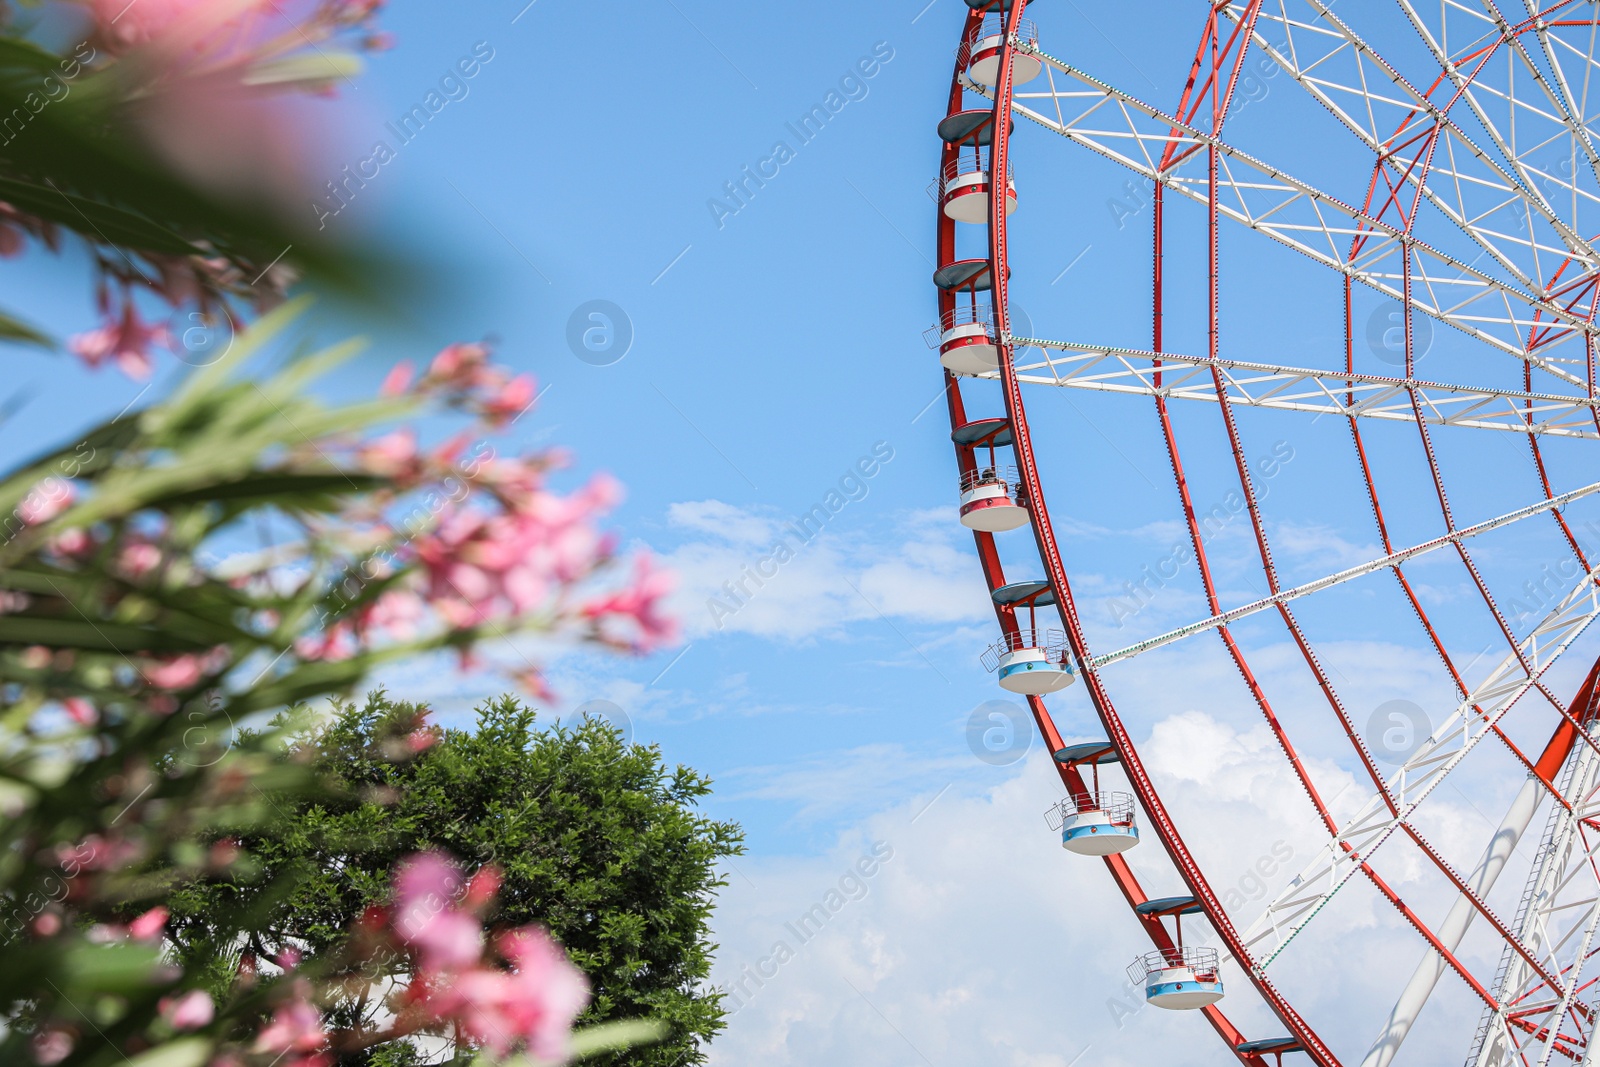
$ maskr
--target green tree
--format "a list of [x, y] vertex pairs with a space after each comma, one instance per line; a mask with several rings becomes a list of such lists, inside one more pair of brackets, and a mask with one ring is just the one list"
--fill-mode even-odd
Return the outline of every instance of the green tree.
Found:
[[[553, 934], [593, 984], [594, 1000], [583, 1022], [650, 1017], [670, 1024], [671, 1034], [660, 1044], [601, 1056], [594, 1061], [667, 1067], [703, 1062], [702, 1045], [724, 1025], [720, 994], [705, 985], [713, 949], [707, 925], [720, 880], [716, 862], [743, 851], [740, 827], [704, 816], [696, 805], [710, 790], [710, 780], [687, 767], [667, 768], [658, 747], [626, 743], [620, 730], [589, 716], [574, 725], [536, 726], [536, 712], [508, 695], [480, 706], [476, 730], [418, 728], [426, 708], [394, 701], [379, 691], [360, 704], [336, 702], [331, 718], [299, 736], [281, 758], [311, 767], [328, 787], [313, 794], [268, 791], [272, 815], [242, 843], [263, 867], [258, 877], [195, 880], [174, 893], [172, 929], [188, 967], [230, 974], [241, 943], [264, 955], [295, 946], [318, 958], [336, 958], [363, 912], [385, 903], [397, 864], [418, 850], [443, 849], [474, 870], [493, 864], [505, 878], [495, 907], [486, 918], [495, 927], [538, 922]], [[380, 1004], [363, 1000], [342, 1006], [348, 1026], [371, 1017]], [[411, 1050], [389, 1048], [369, 1062], [408, 1062]], [[403, 977], [406, 960], [396, 958], [382, 977]], [[269, 887], [287, 882], [295, 887], [288, 896], [273, 895]]]

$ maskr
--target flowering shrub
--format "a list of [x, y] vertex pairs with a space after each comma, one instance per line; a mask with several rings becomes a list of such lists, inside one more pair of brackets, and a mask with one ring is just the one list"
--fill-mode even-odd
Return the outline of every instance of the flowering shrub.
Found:
[[[711, 783], [688, 767], [668, 765], [657, 747], [633, 743], [602, 718], [550, 722], [510, 694], [482, 702], [470, 728], [427, 725], [426, 708], [376, 691], [361, 702], [340, 701], [277, 752], [278, 766], [309, 770], [323, 786], [315, 792], [261, 785], [261, 821], [207, 837], [247, 851], [254, 869], [204, 870], [182, 878], [167, 895], [169, 949], [192, 975], [215, 974], [218, 989], [233, 988], [241, 943], [262, 960], [293, 951], [323, 966], [323, 1015], [332, 1029], [386, 1032], [395, 994], [438, 986], [432, 979], [416, 986], [422, 963], [451, 983], [497, 935], [535, 923], [549, 932], [588, 980], [593, 998], [579, 1019], [583, 1025], [648, 1018], [670, 1028], [662, 1041], [600, 1060], [635, 1067], [692, 1067], [705, 1062], [705, 1047], [725, 1025], [721, 994], [708, 985], [714, 942], [709, 922], [727, 858], [742, 853], [742, 829], [697, 810]], [[416, 855], [442, 852], [463, 862], [461, 879], [436, 863], [430, 870], [408, 866]], [[421, 952], [400, 954], [365, 932], [392, 926]], [[382, 1042], [366, 1047], [375, 1064], [411, 1062], [400, 1050]], [[392, 1042], [428, 1050], [432, 1038], [407, 1034]], [[408, 896], [398, 904], [391, 887], [404, 870]], [[469, 994], [486, 1005], [500, 1002], [492, 987]], [[427, 878], [448, 880], [447, 889], [427, 888]], [[287, 894], [277, 876], [296, 874]], [[443, 912], [437, 901], [459, 902]]]
[[[596, 524], [619, 491], [605, 478], [563, 495], [548, 483], [562, 456], [500, 454], [493, 433], [508, 422], [505, 399], [532, 395], [476, 345], [447, 348], [422, 375], [392, 374], [384, 397], [345, 406], [324, 406], [307, 386], [355, 349], [350, 345], [295, 360], [278, 373], [252, 378], [244, 373], [299, 312], [293, 303], [267, 315], [220, 363], [197, 372], [167, 401], [117, 418], [0, 483], [0, 677], [5, 709], [0, 721], [0, 937], [0, 1000], [11, 1023], [0, 1058], [24, 1045], [37, 1063], [108, 1063], [177, 1042], [198, 1062], [231, 1048], [218, 1067], [275, 1061], [318, 1067], [331, 1053], [384, 1040], [376, 1031], [326, 1029], [315, 1004], [337, 1000], [316, 983], [336, 962], [278, 958], [268, 968], [241, 944], [235, 974], [188, 976], [162, 948], [163, 894], [185, 877], [250, 870], [254, 858], [233, 842], [262, 819], [270, 794], [317, 788], [303, 767], [273, 757], [284, 737], [274, 730], [229, 747], [233, 726], [253, 713], [348, 689], [380, 662], [443, 651], [475, 664], [482, 644], [526, 629], [638, 651], [674, 638], [660, 607], [662, 576], [645, 560], [607, 583], [617, 546]], [[410, 864], [396, 886], [395, 916], [369, 916], [354, 943], [380, 952], [385, 938], [417, 956], [416, 980], [394, 999], [392, 1027], [442, 1034], [494, 1057], [522, 1047], [547, 1060], [564, 1053], [566, 1028], [585, 1002], [581, 984], [557, 947], [532, 928], [483, 935], [476, 918], [494, 894], [493, 876], [480, 872], [456, 904], [457, 876], [435, 855]], [[430, 450], [383, 424], [432, 409], [469, 420], [462, 432]], [[397, 757], [426, 749], [435, 736], [420, 720], [398, 740]], [[519, 660], [510, 666], [532, 689], [541, 688], [537, 666]]]
[[[296, 723], [238, 734], [248, 717], [350, 689], [384, 661], [448, 653], [473, 665], [484, 643], [528, 631], [639, 652], [674, 639], [660, 608], [664, 579], [646, 559], [618, 568], [616, 540], [597, 525], [619, 491], [604, 477], [569, 493], [551, 485], [560, 453], [504, 454], [495, 436], [531, 409], [535, 383], [496, 366], [484, 345], [451, 345], [420, 373], [398, 367], [376, 399], [334, 406], [311, 395], [318, 378], [357, 351], [351, 344], [262, 367], [301, 309], [287, 291], [302, 276], [356, 291], [392, 290], [392, 276], [307, 232], [307, 211], [292, 211], [313, 160], [304, 98], [329, 94], [358, 68], [353, 53], [387, 45], [372, 21], [381, 0], [78, 0], [27, 5], [38, 15], [0, 22], [0, 257], [78, 237], [90, 251], [100, 323], [67, 343], [83, 363], [145, 377], [165, 347], [197, 367], [165, 400], [118, 416], [0, 480], [0, 1063], [152, 1067], [323, 1067], [406, 1033], [434, 1037], [443, 1056], [575, 1056], [651, 1033], [645, 1024], [567, 1037], [585, 992], [561, 949], [534, 929], [484, 931], [478, 921], [494, 892], [488, 873], [463, 886], [439, 856], [422, 855], [338, 951], [406, 957], [402, 987], [383, 991], [382, 1023], [343, 1010], [366, 997], [348, 958], [258, 949], [247, 913], [229, 916], [226, 957], [193, 967], [168, 929], [176, 887], [203, 879], [248, 881], [268, 898], [294, 891], [304, 871], [270, 870], [242, 842], [280, 796], [317, 796], [319, 780], [286, 753]], [[432, 412], [464, 423], [456, 437], [426, 449], [401, 421]], [[21, 319], [0, 312], [0, 340], [54, 344]], [[396, 760], [425, 749], [436, 736], [420, 721], [394, 742]], [[509, 667], [534, 692], [543, 689], [538, 665], [521, 659]], [[33, 31], [77, 43], [40, 45]]]
[[[18, 256], [35, 243], [55, 252], [70, 234], [91, 252], [101, 325], [71, 338], [68, 348], [91, 367], [112, 365], [133, 376], [148, 376], [161, 349], [170, 349], [192, 363], [209, 360], [215, 338], [233, 335], [247, 311], [267, 311], [302, 275], [376, 292], [375, 258], [335, 249], [310, 231], [305, 190], [318, 187], [312, 97], [331, 95], [359, 70], [358, 54], [389, 46], [374, 20], [382, 0], [75, 0], [44, 4], [49, 18], [7, 20], [0, 30], [0, 225], [0, 256]], [[19, 318], [0, 313], [0, 338], [53, 343]], [[25, 36], [31, 24], [51, 28], [59, 55]]]

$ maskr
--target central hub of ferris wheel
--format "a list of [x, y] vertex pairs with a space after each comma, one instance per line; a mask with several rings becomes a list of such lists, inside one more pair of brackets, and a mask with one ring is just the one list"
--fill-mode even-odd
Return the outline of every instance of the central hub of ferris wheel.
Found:
[[[1438, 1032], [1457, 1033], [1468, 1066], [1600, 1064], [1600, 787], [1600, 659], [1588, 624], [1600, 615], [1600, 577], [1567, 516], [1600, 491], [1595, 312], [1599, 306], [1600, 150], [1588, 116], [1600, 116], [1600, 16], [1592, 3], [1561, 2], [1509, 12], [1503, 0], [1472, 0], [1423, 12], [1409, 0], [1355, 10], [1320, 0], [1218, 0], [1198, 7], [1198, 44], [1171, 110], [1138, 99], [1051, 55], [1023, 0], [968, 0], [944, 117], [939, 123], [937, 321], [927, 334], [946, 382], [962, 524], [972, 530], [1000, 632], [981, 660], [1004, 690], [1026, 697], [1068, 795], [1045, 813], [1068, 853], [1100, 859], [1132, 910], [1129, 975], [1152, 1005], [1200, 1013], [1239, 1063], [1266, 1065], [1294, 1052], [1323, 1067], [1439, 1062]], [[1311, 864], [1285, 875], [1254, 914], [1231, 914], [1183, 833], [1187, 812], [1167, 805], [1113, 696], [1115, 665], [1182, 642], [1219, 640], [1326, 836]], [[1071, 569], [1054, 532], [1025, 401], [1045, 388], [1144, 398], [1173, 468], [1171, 504], [1187, 530], [1208, 615], [1121, 648], [1097, 646], [1073, 595]], [[1020, 197], [1010, 155], [1020, 125], [1039, 154], [1085, 148], [1130, 171], [1151, 190], [1151, 345], [1146, 349], [1012, 335], [1008, 233], [1047, 192], [1039, 165]], [[1352, 470], [1369, 502], [1382, 554], [1307, 582], [1285, 584], [1271, 553], [1275, 528], [1253, 484], [1240, 410], [1271, 409], [1349, 425]], [[1354, 582], [1388, 579], [1387, 610], [1410, 620], [1456, 706], [1391, 772], [1382, 769], [1296, 610]], [[1217, 321], [1223, 272], [1218, 231], [1237, 226], [1322, 264], [1343, 305], [1343, 347], [1293, 366], [1228, 348]], [[1226, 125], [1251, 60], [1305, 92], [1371, 177], [1363, 188], [1330, 191], [1236, 146]], [[1227, 606], [1208, 562], [1209, 533], [1192, 497], [1172, 406], [1205, 403], [1234, 472], [1268, 595]], [[1338, 961], [1305, 963], [1334, 894], [1358, 886], [1401, 919], [1410, 939], [1394, 973], [1340, 975], [1393, 995], [1393, 1009], [1359, 1024], [1331, 1010], [1319, 985]], [[1234, 626], [1255, 614], [1276, 622], [1346, 748], [1337, 758], [1364, 784], [1365, 800], [1333, 810]], [[1532, 473], [1515, 507], [1457, 519], [1436, 441], [1483, 440], [1485, 430], [1528, 450]], [[1206, 229], [1206, 352], [1169, 352], [1163, 338], [1167, 215], [1176, 209], [1202, 212]], [[1471, 850], [1438, 848], [1430, 838], [1435, 789], [1473, 753], [1498, 760], [1515, 800], [1486, 842]], [[1479, 547], [1538, 525], [1570, 559], [1571, 583], [1551, 596], [1530, 625], [1514, 625], [1500, 605], [1516, 594], [1485, 574]], [[1433, 494], [1430, 537], [1397, 544], [1384, 511], [1415, 502], [1388, 498], [1363, 427], [1407, 423]], [[1407, 569], [1434, 552], [1457, 561], [1501, 640], [1474, 659], [1454, 648]], [[1493, 373], [1417, 375], [1418, 339], [1437, 326], [1453, 326], [1462, 344], [1497, 357]], [[1394, 302], [1394, 365], [1370, 368], [1357, 363], [1355, 306], [1364, 291]], [[1152, 900], [1123, 858], [1144, 826], [1187, 891]], [[1081, 691], [1100, 722], [1089, 740], [1065, 741], [1044, 698]], [[1443, 982], [1477, 1008], [1405, 1044]], [[1400, 895], [1402, 849], [1421, 857], [1437, 891], [1416, 908]], [[1222, 1011], [1225, 985], [1254, 995], [1252, 1034]], [[1385, 33], [1406, 33], [1407, 71], [1383, 57]], [[1028, 554], [1029, 533], [1039, 561], [1019, 577], [1002, 560]], [[1552, 147], [1579, 163], [1562, 169], [1532, 158]], [[1126, 789], [1101, 789], [1102, 766], [1126, 779]], [[1499, 878], [1515, 855], [1526, 886]], [[1587, 676], [1558, 662], [1576, 645]], [[1527, 832], [1541, 808], [1548, 821], [1537, 843]], [[1555, 687], [1582, 680], [1570, 702]]]

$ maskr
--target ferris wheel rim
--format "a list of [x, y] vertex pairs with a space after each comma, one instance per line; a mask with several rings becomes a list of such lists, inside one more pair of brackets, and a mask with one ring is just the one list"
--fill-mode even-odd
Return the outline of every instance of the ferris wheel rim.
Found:
[[[1185, 881], [1194, 889], [1197, 905], [1211, 920], [1218, 932], [1229, 945], [1230, 955], [1246, 964], [1246, 973], [1259, 992], [1294, 1034], [1291, 1038], [1264, 1038], [1248, 1042], [1213, 1005], [1205, 1008], [1208, 1018], [1229, 1043], [1231, 1049], [1243, 1062], [1264, 1063], [1258, 1055], [1277, 1051], [1274, 1043], [1287, 1042], [1296, 1045], [1298, 1050], [1306, 1051], [1317, 1064], [1334, 1067], [1340, 1062], [1310, 1028], [1309, 1024], [1295, 1012], [1287, 1000], [1266, 977], [1264, 966], [1248, 966], [1251, 955], [1242, 943], [1235, 945], [1240, 936], [1206, 882], [1203, 871], [1186, 846], [1166, 811], [1157, 791], [1140, 764], [1136, 748], [1122, 725], [1108, 694], [1104, 690], [1098, 677], [1098, 666], [1094, 658], [1086, 654], [1087, 644], [1071, 593], [1070, 581], [1050, 525], [1044, 491], [1032, 445], [1021, 389], [1022, 382], [1013, 355], [1014, 346], [1021, 341], [1036, 344], [1041, 342], [1013, 337], [1008, 330], [1008, 297], [1011, 271], [1007, 256], [1008, 206], [1004, 200], [1008, 192], [1006, 183], [994, 182], [990, 190], [990, 205], [985, 222], [989, 228], [989, 262], [993, 292], [991, 301], [994, 319], [994, 336], [1003, 355], [996, 370], [971, 376], [1000, 381], [1003, 387], [1008, 421], [1013, 439], [1011, 444], [1018, 459], [1022, 480], [1027, 483], [1025, 488], [1031, 522], [1044, 564], [1049, 583], [1056, 592], [1060, 612], [1075, 654], [1079, 659], [1081, 672], [1097, 711], [1107, 729], [1108, 742], [1115, 747], [1125, 766], [1129, 766], [1129, 777], [1161, 840]], [[1014, 98], [1014, 86], [1012, 82], [1012, 57], [1014, 52], [1019, 54], [1025, 51], [1040, 56], [1045, 55], [1009, 34], [1002, 43], [997, 62], [998, 78], [992, 87], [979, 86], [968, 77], [959, 62], [952, 80], [949, 116], [954, 116], [963, 111], [964, 91], [976, 91], [994, 101], [993, 118], [987, 127], [992, 131], [1000, 127], [1002, 116], [1008, 120], [1007, 129], [1014, 127], [1016, 115], [1032, 118], [1038, 118], [1018, 106]], [[1586, 396], [1578, 397], [1562, 394], [1547, 394], [1550, 399], [1562, 401], [1575, 401], [1574, 408], [1586, 412], [1589, 420], [1600, 434], [1600, 413], [1595, 402], [1595, 380], [1593, 347], [1595, 308], [1600, 299], [1600, 287], [1595, 288], [1597, 299], [1591, 301], [1575, 332], [1581, 332], [1589, 349], [1587, 381], [1579, 382], [1575, 377], [1556, 374], [1570, 384], [1586, 385]], [[1260, 516], [1250, 488], [1249, 473], [1241, 458], [1242, 453], [1238, 446], [1238, 431], [1234, 426], [1230, 399], [1219, 377], [1216, 383], [1217, 397], [1216, 403], [1223, 412], [1229, 427], [1230, 440], [1234, 442], [1234, 455], [1239, 467], [1240, 480], [1246, 491], [1263, 565], [1270, 577], [1274, 574], [1270, 546], [1265, 536]], [[1356, 747], [1381, 794], [1384, 790], [1383, 782], [1370, 758], [1363, 748], [1330, 685], [1322, 675], [1310, 643], [1300, 631], [1297, 623], [1284, 605], [1278, 605], [1282, 617], [1300, 647], [1307, 665], [1318, 677], [1336, 713], [1345, 723]], [[1565, 494], [1555, 493], [1545, 470], [1538, 437], [1548, 431], [1532, 420], [1531, 407], [1536, 398], [1532, 386], [1532, 375], [1536, 360], [1524, 359], [1525, 386], [1523, 392], [1510, 399], [1522, 401], [1530, 406], [1530, 413], [1525, 416], [1527, 428], [1526, 432], [1539, 472], [1544, 500], [1548, 506], [1535, 509], [1539, 511], [1550, 510], [1555, 513], [1554, 501]], [[1457, 529], [1428, 434], [1428, 424], [1417, 399], [1418, 384], [1414, 378], [1410, 364], [1410, 347], [1408, 343], [1408, 358], [1405, 378], [1394, 382], [1410, 395], [1415, 421], [1423, 438], [1438, 491], [1440, 506], [1452, 534]], [[1466, 968], [1460, 965], [1432, 931], [1406, 908], [1395, 894], [1384, 892], [1431, 946], [1452, 965], [1460, 976], [1479, 993], [1490, 1008], [1495, 1008], [1495, 1002]], [[1004, 573], [993, 545], [993, 534], [975, 530], [980, 558], [991, 590], [1005, 584]], [[991, 420], [968, 420], [961, 392], [961, 381], [968, 376], [955, 374], [947, 370], [944, 375], [953, 433], [975, 421], [995, 421]], [[1566, 722], [1557, 727], [1557, 738], [1568, 724], [1573, 726], [1589, 747], [1600, 753], [1600, 749], [1589, 735], [1584, 723], [1580, 723], [1548, 688], [1541, 684], [1534, 684], [1531, 688], [1537, 691], [1559, 711]], [[1060, 735], [1042, 701], [1037, 697], [1030, 696], [1029, 703], [1041, 732], [1053, 749], [1061, 747]], [[1457, 540], [1456, 546], [1468, 570], [1472, 572], [1487, 605], [1501, 622], [1514, 656], [1519, 656], [1517, 639], [1505, 625], [1481, 577], [1477, 573], [1474, 565]], [[1245, 35], [1236, 59], [1241, 62], [1248, 45], [1255, 15], [1261, 8], [1260, 0], [1249, 0], [1241, 5], [1248, 14], [1248, 18], [1236, 20], [1235, 33], [1224, 53], [1230, 50], [1242, 30]], [[1357, 450], [1362, 456], [1363, 469], [1372, 500], [1373, 512], [1382, 526], [1381, 508], [1370, 468], [1366, 461], [1356, 417], [1353, 413], [1350, 417], [1350, 426]], [[1006, 4], [991, 4], [979, 10], [979, 3], [969, 0], [975, 10], [969, 14], [964, 34], [964, 41], [977, 31], [975, 20], [994, 7], [1005, 6], [1009, 11], [1009, 18], [1016, 19], [1027, 4], [1022, 0], [1011, 0]], [[992, 171], [1009, 173], [1009, 144], [1011, 137], [991, 138], [989, 160]], [[1174, 465], [1174, 473], [1181, 488], [1183, 484], [1181, 460], [1165, 409], [1165, 397], [1157, 390], [1156, 401], [1168, 434], [1169, 455]], [[1107, 864], [1116, 880], [1131, 904], [1136, 904], [1136, 897], [1142, 896], [1142, 891], [1125, 867], [1119, 871], [1113, 857], [1107, 857]], [[1408, 826], [1407, 831], [1411, 834], [1464, 895], [1472, 895], [1464, 880]], [[953, 252], [954, 245], [953, 234], [955, 222], [940, 218], [940, 262], [947, 263], [953, 260], [946, 252]], [[1559, 310], [1546, 306], [1548, 301], [1535, 298], [1533, 302], [1535, 322], [1548, 311], [1552, 320], [1560, 319], [1570, 325], [1576, 317], [1568, 307]], [[1600, 664], [1597, 664], [1574, 704], [1574, 708], [1583, 701], [1592, 706], [1600, 690], [1596, 683], [1600, 676]], [[1314, 787], [1302, 771], [1299, 776], [1313, 803], [1323, 815], [1336, 839], [1339, 833], [1325, 807], [1317, 798]], [[970, 473], [968, 469], [973, 463], [973, 445], [956, 439], [957, 460], [963, 469], [963, 475]], [[1212, 5], [1210, 32], [1220, 34], [1217, 28], [1217, 15], [1222, 8], [1230, 19], [1237, 14], [1232, 4]], [[1069, 791], [1083, 788], [1081, 781], [1076, 779], [1074, 768], [1057, 766]], [[1213, 344], [1213, 349], [1205, 360], [1197, 358], [1191, 362], [1208, 368], [1214, 376], [1219, 373], [1218, 358]], [[1450, 667], [1449, 660], [1425, 615], [1415, 603], [1413, 593], [1413, 601], [1438, 651]], [[1497, 930], [1509, 940], [1513, 939], [1505, 925], [1488, 910], [1486, 905], [1479, 903], [1480, 913], [1487, 914]], [[1212, 202], [1212, 226], [1214, 235], [1217, 217], [1215, 207], [1217, 182], [1214, 177], [1209, 185], [1208, 194]], [[996, 603], [996, 611], [1003, 631], [1016, 625], [1014, 618], [1008, 619], [1002, 605]], [[1280, 734], [1279, 740], [1292, 766], [1299, 770], [1298, 760], [1286, 738]], [[1192, 504], [1185, 504], [1197, 552], [1201, 546], [1201, 539], [1194, 525]], [[1567, 538], [1582, 559], [1582, 552], [1564, 521], [1557, 512], [1556, 518]], [[1236, 664], [1252, 685], [1251, 672], [1240, 650], [1235, 655]], [[1586, 568], [1586, 583], [1596, 586], [1595, 577], [1600, 574], [1600, 568]], [[947, 312], [953, 297], [948, 291], [940, 296], [941, 313]], [[1521, 664], [1527, 670], [1530, 682], [1537, 683], [1538, 676], [1543, 671], [1533, 671], [1525, 659]], [[1213, 140], [1209, 151], [1213, 160], [1212, 167], [1215, 174], [1216, 144], [1221, 141], [1218, 135]], [[1409, 323], [1412, 307], [1408, 294], [1403, 306]], [[1159, 172], [1156, 176], [1156, 192], [1158, 203], [1163, 186]], [[1270, 706], [1265, 703], [1265, 697], [1263, 693], [1257, 700], [1271, 719]], [[1407, 585], [1397, 562], [1393, 568], [1402, 585]], [[1381, 890], [1386, 890], [1375, 874], [1368, 870], [1368, 875]], [[1202, 65], [1204, 40], [1195, 60], [1197, 68]], [[1523, 763], [1532, 768], [1532, 762], [1511, 746]], [[951, 148], [948, 139], [942, 161], [948, 162]], [[1160, 340], [1158, 332], [1154, 354], [1160, 355]], [[1346, 366], [1346, 377], [1354, 376], [1353, 366]], [[1464, 684], [1460, 686], [1463, 697], [1471, 697]], [[1161, 370], [1157, 368], [1154, 379], [1159, 387]], [[1147, 930], [1160, 947], [1159, 939], [1147, 925]], [[1214, 79], [1222, 76], [1215, 67], [1210, 74]], [[1276, 577], [1271, 577], [1274, 593], [1278, 593]], [[1347, 288], [1351, 283], [1350, 273], [1346, 271], [1345, 282]], [[1195, 133], [1194, 128], [1184, 125], [1185, 133]], [[1539, 964], [1530, 957], [1528, 961], [1536, 970]], [[1570, 988], [1564, 992], [1569, 1001], [1572, 992]], [[1380, 159], [1376, 165], [1380, 169], [1385, 163]], [[1351, 256], [1355, 257], [1355, 245], [1353, 241]], [[1232, 78], [1237, 79], [1237, 63]], [[1581, 629], [1571, 636], [1574, 641]], [[1213, 318], [1213, 340], [1216, 335]], [[1404, 282], [1409, 288], [1409, 275]], [[1409, 269], [1410, 256], [1408, 251], [1407, 264]], [[1533, 346], [1530, 339], [1529, 347], [1530, 353]], [[1231, 79], [1228, 94], [1232, 92]], [[1289, 1051], [1286, 1045], [1281, 1051]], [[1547, 779], [1544, 784], [1552, 786]], [[1179, 111], [1184, 110], [1181, 102]], [[1454, 675], [1454, 667], [1449, 668]]]

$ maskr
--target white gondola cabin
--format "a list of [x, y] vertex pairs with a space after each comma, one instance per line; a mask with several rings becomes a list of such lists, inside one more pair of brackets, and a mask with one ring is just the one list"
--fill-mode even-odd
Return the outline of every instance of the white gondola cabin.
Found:
[[[958, 52], [969, 78], [980, 86], [995, 86], [1000, 70], [1000, 54], [1005, 41], [1004, 16], [998, 12], [985, 16], [975, 38], [963, 44]], [[1012, 34], [1021, 47], [1013, 52], [1013, 84], [1020, 85], [1038, 76], [1042, 69], [1042, 62], [1033, 52], [1038, 48], [1037, 28], [1031, 19], [1021, 18], [1012, 29]]]
[[924, 336], [930, 347], [939, 348], [941, 365], [959, 376], [973, 376], [995, 371], [999, 365], [999, 348], [994, 339], [992, 307], [986, 298], [957, 298], [957, 302], [942, 314], [940, 323], [926, 331]]
[[1099, 765], [1121, 762], [1116, 749], [1107, 740], [1074, 744], [1056, 751], [1054, 757], [1055, 761], [1071, 770], [1088, 763], [1092, 775], [1090, 783], [1072, 785], [1072, 795], [1046, 810], [1045, 819], [1052, 829], [1060, 832], [1064, 848], [1077, 854], [1101, 857], [1125, 852], [1139, 843], [1139, 832], [1136, 821], [1134, 797], [1128, 793], [1102, 790], [1099, 778]]
[[970, 529], [993, 533], [1019, 529], [1031, 520], [1024, 504], [1020, 476], [1015, 466], [997, 464], [996, 449], [1012, 445], [1013, 437], [1009, 422], [1001, 417], [967, 422], [952, 432], [953, 444], [972, 448], [971, 466], [963, 470], [959, 481], [961, 523]]
[[1053, 605], [1056, 601], [1047, 581], [1025, 581], [1000, 587], [991, 594], [996, 605], [1013, 610], [1025, 606], [1028, 611], [1028, 625], [1007, 633], [984, 653], [982, 660], [988, 670], [997, 674], [1000, 686], [1012, 693], [1038, 696], [1059, 691], [1068, 687], [1077, 679], [1065, 635], [1059, 630], [1040, 631], [1036, 627], [1035, 612], [1037, 607]]
[[995, 465], [991, 463], [963, 473], [960, 482], [960, 522], [971, 529], [988, 532], [1003, 532], [1016, 529], [1029, 523], [1028, 513], [1018, 502], [1019, 475], [1015, 467]]
[[[986, 224], [990, 219], [991, 170], [987, 151], [975, 148], [961, 150], [946, 163], [939, 181], [939, 200], [944, 214], [955, 221], [974, 224]], [[1013, 214], [1017, 206], [1016, 185], [1008, 162], [1007, 173], [1006, 216]]]
[[1175, 1010], [1197, 1009], [1219, 1002], [1224, 996], [1218, 951], [1212, 948], [1183, 946], [1181, 916], [1201, 913], [1202, 909], [1193, 896], [1149, 900], [1136, 906], [1135, 911], [1142, 916], [1173, 917], [1177, 932], [1176, 943], [1139, 956], [1128, 969], [1129, 978], [1144, 989], [1146, 1002], [1158, 1007]]

